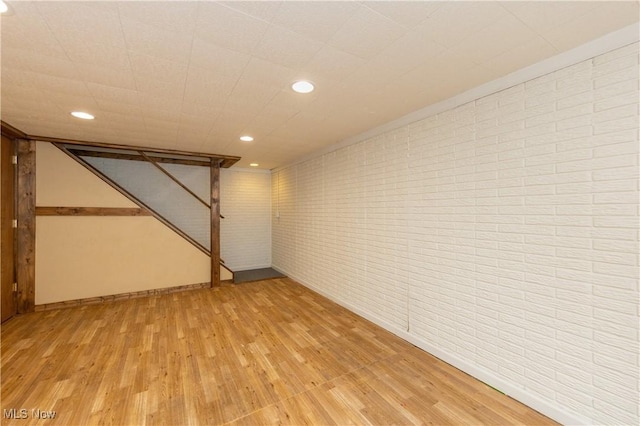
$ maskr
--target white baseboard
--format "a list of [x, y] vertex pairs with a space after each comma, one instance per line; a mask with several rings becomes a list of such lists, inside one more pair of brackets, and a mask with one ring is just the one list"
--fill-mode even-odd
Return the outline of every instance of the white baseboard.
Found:
[[570, 412], [564, 408], [550, 401], [544, 400], [528, 391], [520, 385], [503, 379], [497, 376], [492, 372], [437, 347], [428, 342], [397, 327], [376, 316], [357, 307], [314, 286], [309, 284], [277, 267], [272, 267], [299, 283], [329, 299], [414, 345], [458, 369], [499, 390], [514, 399], [564, 425], [592, 425], [593, 421], [578, 414]]

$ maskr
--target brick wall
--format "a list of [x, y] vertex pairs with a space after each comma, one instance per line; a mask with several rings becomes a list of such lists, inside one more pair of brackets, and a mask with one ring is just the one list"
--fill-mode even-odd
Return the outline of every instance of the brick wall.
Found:
[[221, 202], [221, 214], [226, 217], [221, 220], [221, 257], [230, 269], [237, 271], [271, 266], [271, 200], [270, 196], [271, 186], [271, 176], [269, 171], [230, 168], [232, 169], [221, 169], [220, 182]]
[[595, 424], [639, 424], [639, 291], [638, 287], [639, 233], [639, 90], [638, 47], [635, 43], [449, 110], [278, 171], [272, 175], [272, 230], [274, 267], [530, 405], [560, 420], [574, 419]]

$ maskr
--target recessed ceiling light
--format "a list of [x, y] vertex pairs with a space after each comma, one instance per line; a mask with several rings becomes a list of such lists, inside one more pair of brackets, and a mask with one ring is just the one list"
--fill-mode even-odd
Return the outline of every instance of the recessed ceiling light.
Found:
[[75, 112], [71, 112], [71, 115], [77, 118], [88, 120], [93, 120], [95, 117], [91, 114], [85, 112], [77, 111], [73, 111]]
[[8, 6], [4, 1], [0, 0], [0, 13], [6, 13], [8, 10]]
[[303, 94], [312, 92], [315, 88], [315, 86], [311, 82], [304, 80], [299, 80], [301, 81], [297, 81], [292, 84], [292, 88], [295, 92], [299, 93], [303, 93]]
[[250, 142], [254, 140], [254, 138], [250, 136], [246, 135], [245, 136], [241, 136], [240, 139], [241, 141]]
[[260, 165], [257, 163], [250, 163], [251, 168], [252, 167], [256, 167]]

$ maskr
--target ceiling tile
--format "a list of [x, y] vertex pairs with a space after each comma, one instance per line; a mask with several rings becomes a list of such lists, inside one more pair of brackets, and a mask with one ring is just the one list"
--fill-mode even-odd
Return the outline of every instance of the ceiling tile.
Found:
[[60, 113], [64, 115], [70, 114], [73, 111], [85, 111], [96, 115], [98, 110], [98, 106], [92, 96], [83, 96], [68, 94], [62, 94], [59, 92], [48, 90], [42, 90], [42, 97], [49, 97], [54, 100], [55, 105], [60, 109]]
[[190, 51], [193, 37], [191, 33], [186, 34], [181, 32], [171, 31], [146, 24], [132, 18], [123, 16], [120, 20], [122, 24], [122, 29], [126, 42], [127, 49], [133, 52], [144, 54], [172, 61], [186, 63], [189, 59]]
[[130, 56], [130, 62], [136, 83], [136, 87], [139, 92], [161, 97], [173, 97], [179, 99], [183, 98], [185, 89], [188, 67], [186, 64], [141, 54], [133, 53]]
[[[177, 149], [175, 148], [170, 148], [174, 146], [178, 149], [184, 151], [198, 152], [202, 152], [201, 147], [202, 144], [200, 138], [196, 137], [192, 137], [191, 135], [178, 132], [175, 143], [169, 145], [168, 149]], [[213, 152], [214, 154], [218, 154], [217, 152]]]
[[191, 103], [195, 103], [205, 105], [211, 105], [222, 106], [233, 89], [239, 76], [235, 76], [224, 78], [206, 69], [191, 66], [188, 71], [183, 102], [184, 104]]
[[214, 120], [219, 114], [222, 110], [224, 106], [224, 100], [218, 104], [204, 104], [193, 102], [189, 102], [185, 101], [182, 105], [181, 112], [184, 114], [200, 117], [203, 119], [207, 119]]
[[[456, 78], [463, 78], [468, 81], [467, 74], [471, 74], [471, 70], [476, 66], [469, 59], [456, 54], [450, 50], [446, 50], [431, 59], [431, 60], [416, 67], [406, 73], [399, 78], [389, 82], [378, 90], [392, 98], [394, 93], [406, 93], [405, 99], [409, 97], [415, 98], [417, 94], [428, 91], [434, 87], [448, 87], [452, 84], [461, 84]], [[433, 99], [427, 96], [422, 96], [422, 107], [434, 102]], [[404, 106], [400, 109], [405, 110]], [[380, 106], [377, 110], [381, 110]]]
[[381, 14], [399, 24], [409, 28], [414, 26], [430, 17], [434, 12], [444, 4], [443, 2], [433, 1], [368, 1], [363, 3], [369, 8]]
[[536, 31], [543, 31], [555, 28], [584, 14], [592, 10], [597, 6], [597, 2], [593, 1], [561, 1], [547, 2], [523, 1], [521, 2], [501, 2], [500, 4], [507, 10], [532, 29]]
[[367, 62], [364, 59], [348, 53], [331, 46], [325, 44], [314, 56], [310, 61], [301, 68], [299, 77], [312, 80], [322, 88], [323, 83], [329, 84], [333, 82], [339, 81], [353, 74]]
[[283, 2], [277, 1], [266, 1], [262, 0], [254, 1], [221, 1], [220, 4], [243, 14], [268, 22], [273, 18], [279, 9], [283, 6]]
[[103, 101], [105, 104], [112, 103], [116, 103], [138, 105], [138, 91], [126, 89], [90, 82], [85, 85], [96, 100], [101, 106]]
[[279, 135], [289, 135], [292, 137], [297, 138], [309, 133], [315, 133], [323, 128], [326, 117], [318, 116], [314, 114], [310, 114], [300, 113], [290, 118], [286, 123], [273, 133], [274, 136]]
[[50, 57], [67, 58], [64, 50], [35, 6], [38, 3], [32, 2], [17, 2], [11, 6], [14, 12], [10, 19], [7, 17], [2, 18], [2, 44], [3, 50], [9, 46], [20, 46], [20, 50], [27, 52], [32, 52], [46, 55]]
[[366, 7], [361, 6], [334, 35], [328, 42], [331, 45], [348, 53], [367, 59], [373, 56], [400, 37], [405, 33], [405, 29], [401, 26]]
[[126, 104], [114, 102], [106, 101], [107, 100], [96, 99], [96, 102], [100, 109], [100, 116], [107, 114], [114, 114], [120, 117], [142, 117], [142, 110], [140, 106], [135, 104]]
[[473, 36], [481, 30], [490, 26], [503, 17], [508, 15], [507, 11], [496, 2], [487, 2], [483, 1], [467, 2], [450, 1], [446, 2], [429, 17], [413, 29], [422, 40], [428, 40], [449, 48], [457, 45], [464, 40]]
[[135, 80], [130, 70], [114, 70], [99, 64], [83, 63], [78, 64], [74, 64], [78, 73], [84, 81], [128, 89], [135, 89], [136, 87]]
[[128, 52], [122, 48], [115, 46], [106, 44], [102, 45], [96, 44], [91, 44], [83, 42], [64, 42], [63, 47], [67, 55], [72, 62], [76, 64], [85, 64], [98, 65], [109, 71], [117, 73], [130, 70]]
[[79, 2], [55, 1], [53, 2], [37, 2], [38, 9], [59, 42], [66, 48], [75, 44], [94, 45], [107, 45], [111, 47], [120, 49], [125, 46], [124, 40], [120, 26], [120, 20], [114, 3], [98, 2], [94, 4], [90, 2]]
[[616, 29], [638, 22], [640, 15], [639, 6], [640, 2], [599, 2], [597, 6], [588, 12], [580, 16], [577, 16], [557, 27], [541, 33], [541, 35], [560, 51], [566, 50], [586, 42], [591, 39], [602, 36]]
[[367, 62], [365, 66], [372, 69], [379, 70], [392, 78], [398, 77], [402, 74], [410, 70], [423, 64], [431, 62], [446, 49], [444, 47], [430, 40], [423, 40], [420, 35], [414, 32], [410, 32], [405, 35], [386, 48], [378, 55]]
[[250, 16], [217, 3], [209, 2], [204, 2], [199, 4], [199, 10], [195, 34], [205, 41], [225, 48], [245, 53], [250, 54], [259, 42], [269, 26], [267, 22]]
[[144, 114], [175, 114], [177, 117], [181, 111], [181, 104], [171, 97], [165, 96], [159, 96], [155, 94], [147, 93], [139, 93], [139, 99], [140, 107], [144, 110], [149, 110], [148, 112], [144, 112]]
[[286, 90], [281, 90], [271, 101], [269, 105], [278, 108], [292, 109], [298, 112], [306, 106], [312, 103], [321, 96], [316, 91], [310, 94], [302, 95], [297, 93], [290, 89]]
[[[153, 117], [146, 116], [143, 118], [145, 125], [148, 134], [154, 133], [160, 133], [164, 132], [171, 133], [177, 133], [180, 124], [176, 121], [169, 121], [165, 119], [161, 116]], [[175, 115], [174, 117], [179, 117], [179, 115]]]
[[58, 93], [54, 99], [67, 95], [78, 96], [82, 96], [92, 98], [90, 91], [82, 81], [57, 77], [41, 73], [31, 73], [31, 83], [36, 87], [40, 89]]
[[[3, 94], [2, 105], [2, 115], [9, 114], [12, 110], [10, 106], [27, 111], [32, 109], [37, 110], [43, 110], [51, 108], [55, 108], [55, 103], [49, 99], [43, 99], [42, 90], [33, 86], [31, 87], [19, 88], [19, 90], [15, 90], [14, 87], [2, 85], [2, 96]], [[22, 96], [8, 96], [14, 93], [18, 93]]]
[[192, 34], [198, 14], [198, 2], [191, 1], [183, 2], [134, 1], [116, 1], [117, 6], [120, 16], [129, 18], [147, 25], [153, 26], [159, 29], [168, 31], [172, 33]]
[[210, 120], [203, 119], [203, 117], [182, 113], [179, 118], [179, 123], [182, 128], [190, 128], [194, 130], [204, 130], [209, 131], [212, 125]]
[[147, 96], [171, 99], [173, 104], [177, 100], [182, 100], [185, 92], [185, 82], [178, 80], [171, 82], [161, 80], [136, 78], [136, 87], [141, 97]]
[[183, 83], [186, 79], [188, 67], [186, 63], [182, 62], [172, 61], [157, 57], [132, 52], [129, 56], [129, 61], [133, 72], [137, 80], [151, 79], [169, 82]]
[[264, 109], [264, 107], [281, 91], [277, 88], [260, 86], [253, 86], [253, 83], [248, 82], [245, 86], [241, 82], [234, 88], [234, 92], [229, 97], [225, 105], [225, 109], [230, 109], [235, 111], [242, 112], [247, 115], [247, 119], [251, 119], [255, 115]]
[[[4, 67], [2, 70], [2, 74], [0, 80], [1, 85], [2, 83], [2, 90], [13, 88], [19, 92], [21, 90], [33, 90], [33, 85], [32, 80], [34, 77], [33, 72], [18, 68], [14, 68]], [[3, 99], [4, 102], [7, 99]]]
[[[452, 51], [461, 56], [468, 58], [472, 61], [477, 64], [481, 63], [486, 60], [497, 56], [515, 48], [536, 38], [537, 34], [531, 29], [514, 16], [508, 14], [502, 17], [492, 25], [486, 27], [453, 47]], [[505, 34], [510, 34], [506, 38]]]
[[66, 55], [62, 58], [45, 55], [32, 51], [23, 51], [19, 49], [2, 47], [2, 60], [7, 63], [11, 64], [11, 68], [15, 69], [30, 70], [36, 72], [42, 72], [46, 70], [46, 73], [53, 76], [65, 78], [78, 79], [81, 77], [78, 72], [76, 64], [70, 61]]
[[234, 78], [241, 74], [250, 59], [250, 55], [221, 47], [204, 41], [200, 37], [196, 36], [193, 40], [189, 62], [189, 66], [193, 66], [206, 69], [214, 73], [215, 75], [225, 79]]
[[227, 100], [224, 107], [223, 113], [229, 113], [243, 116], [242, 124], [245, 125], [253, 119], [264, 107], [268, 101], [268, 95], [264, 95], [263, 91], [263, 98], [252, 96], [245, 96], [231, 95]]
[[241, 75], [239, 77], [238, 82], [245, 82], [250, 81], [263, 86], [269, 86], [281, 88], [288, 88], [299, 77], [294, 69], [259, 58], [252, 58], [247, 64]]
[[496, 70], [500, 74], [509, 73], [525, 67], [531, 64], [532, 59], [537, 62], [553, 56], [557, 54], [558, 50], [551, 45], [548, 41], [539, 36], [535, 37], [523, 43], [492, 58], [487, 58], [481, 63], [484, 67]]
[[283, 2], [275, 15], [271, 20], [271, 23], [290, 30], [305, 37], [321, 42], [327, 42], [346, 22], [353, 14], [358, 9], [358, 5], [350, 2], [314, 2], [294, 1], [292, 2]]
[[322, 48], [323, 44], [301, 36], [289, 30], [274, 26], [270, 26], [263, 35], [260, 41], [252, 51], [252, 55], [286, 67], [296, 68], [307, 62]]
[[288, 108], [272, 103], [268, 105], [246, 125], [245, 129], [250, 130], [257, 135], [267, 135], [299, 112], [298, 108]]
[[99, 122], [107, 123], [116, 129], [120, 129], [136, 127], [141, 128], [144, 124], [144, 120], [142, 117], [140, 108], [136, 108], [132, 107], [127, 113], [111, 112], [106, 111], [102, 113], [97, 118]]

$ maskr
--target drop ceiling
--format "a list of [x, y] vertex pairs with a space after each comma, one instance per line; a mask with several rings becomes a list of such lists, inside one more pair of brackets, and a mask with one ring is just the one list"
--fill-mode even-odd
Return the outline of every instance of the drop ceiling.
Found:
[[[398, 1], [328, 2], [258, 1], [254, 2], [164, 1], [97, 1], [7, 1], [11, 12], [1, 17], [1, 120], [31, 135], [241, 156], [235, 167], [245, 167], [256, 161], [263, 168], [279, 167], [303, 156], [577, 46], [638, 21], [638, 1], [620, 2], [466, 2]], [[299, 78], [314, 81], [317, 90], [303, 96], [292, 91], [290, 85]], [[79, 110], [90, 112], [97, 117], [91, 121], [76, 120], [68, 113]], [[241, 135], [253, 135], [254, 142], [240, 142]]]

